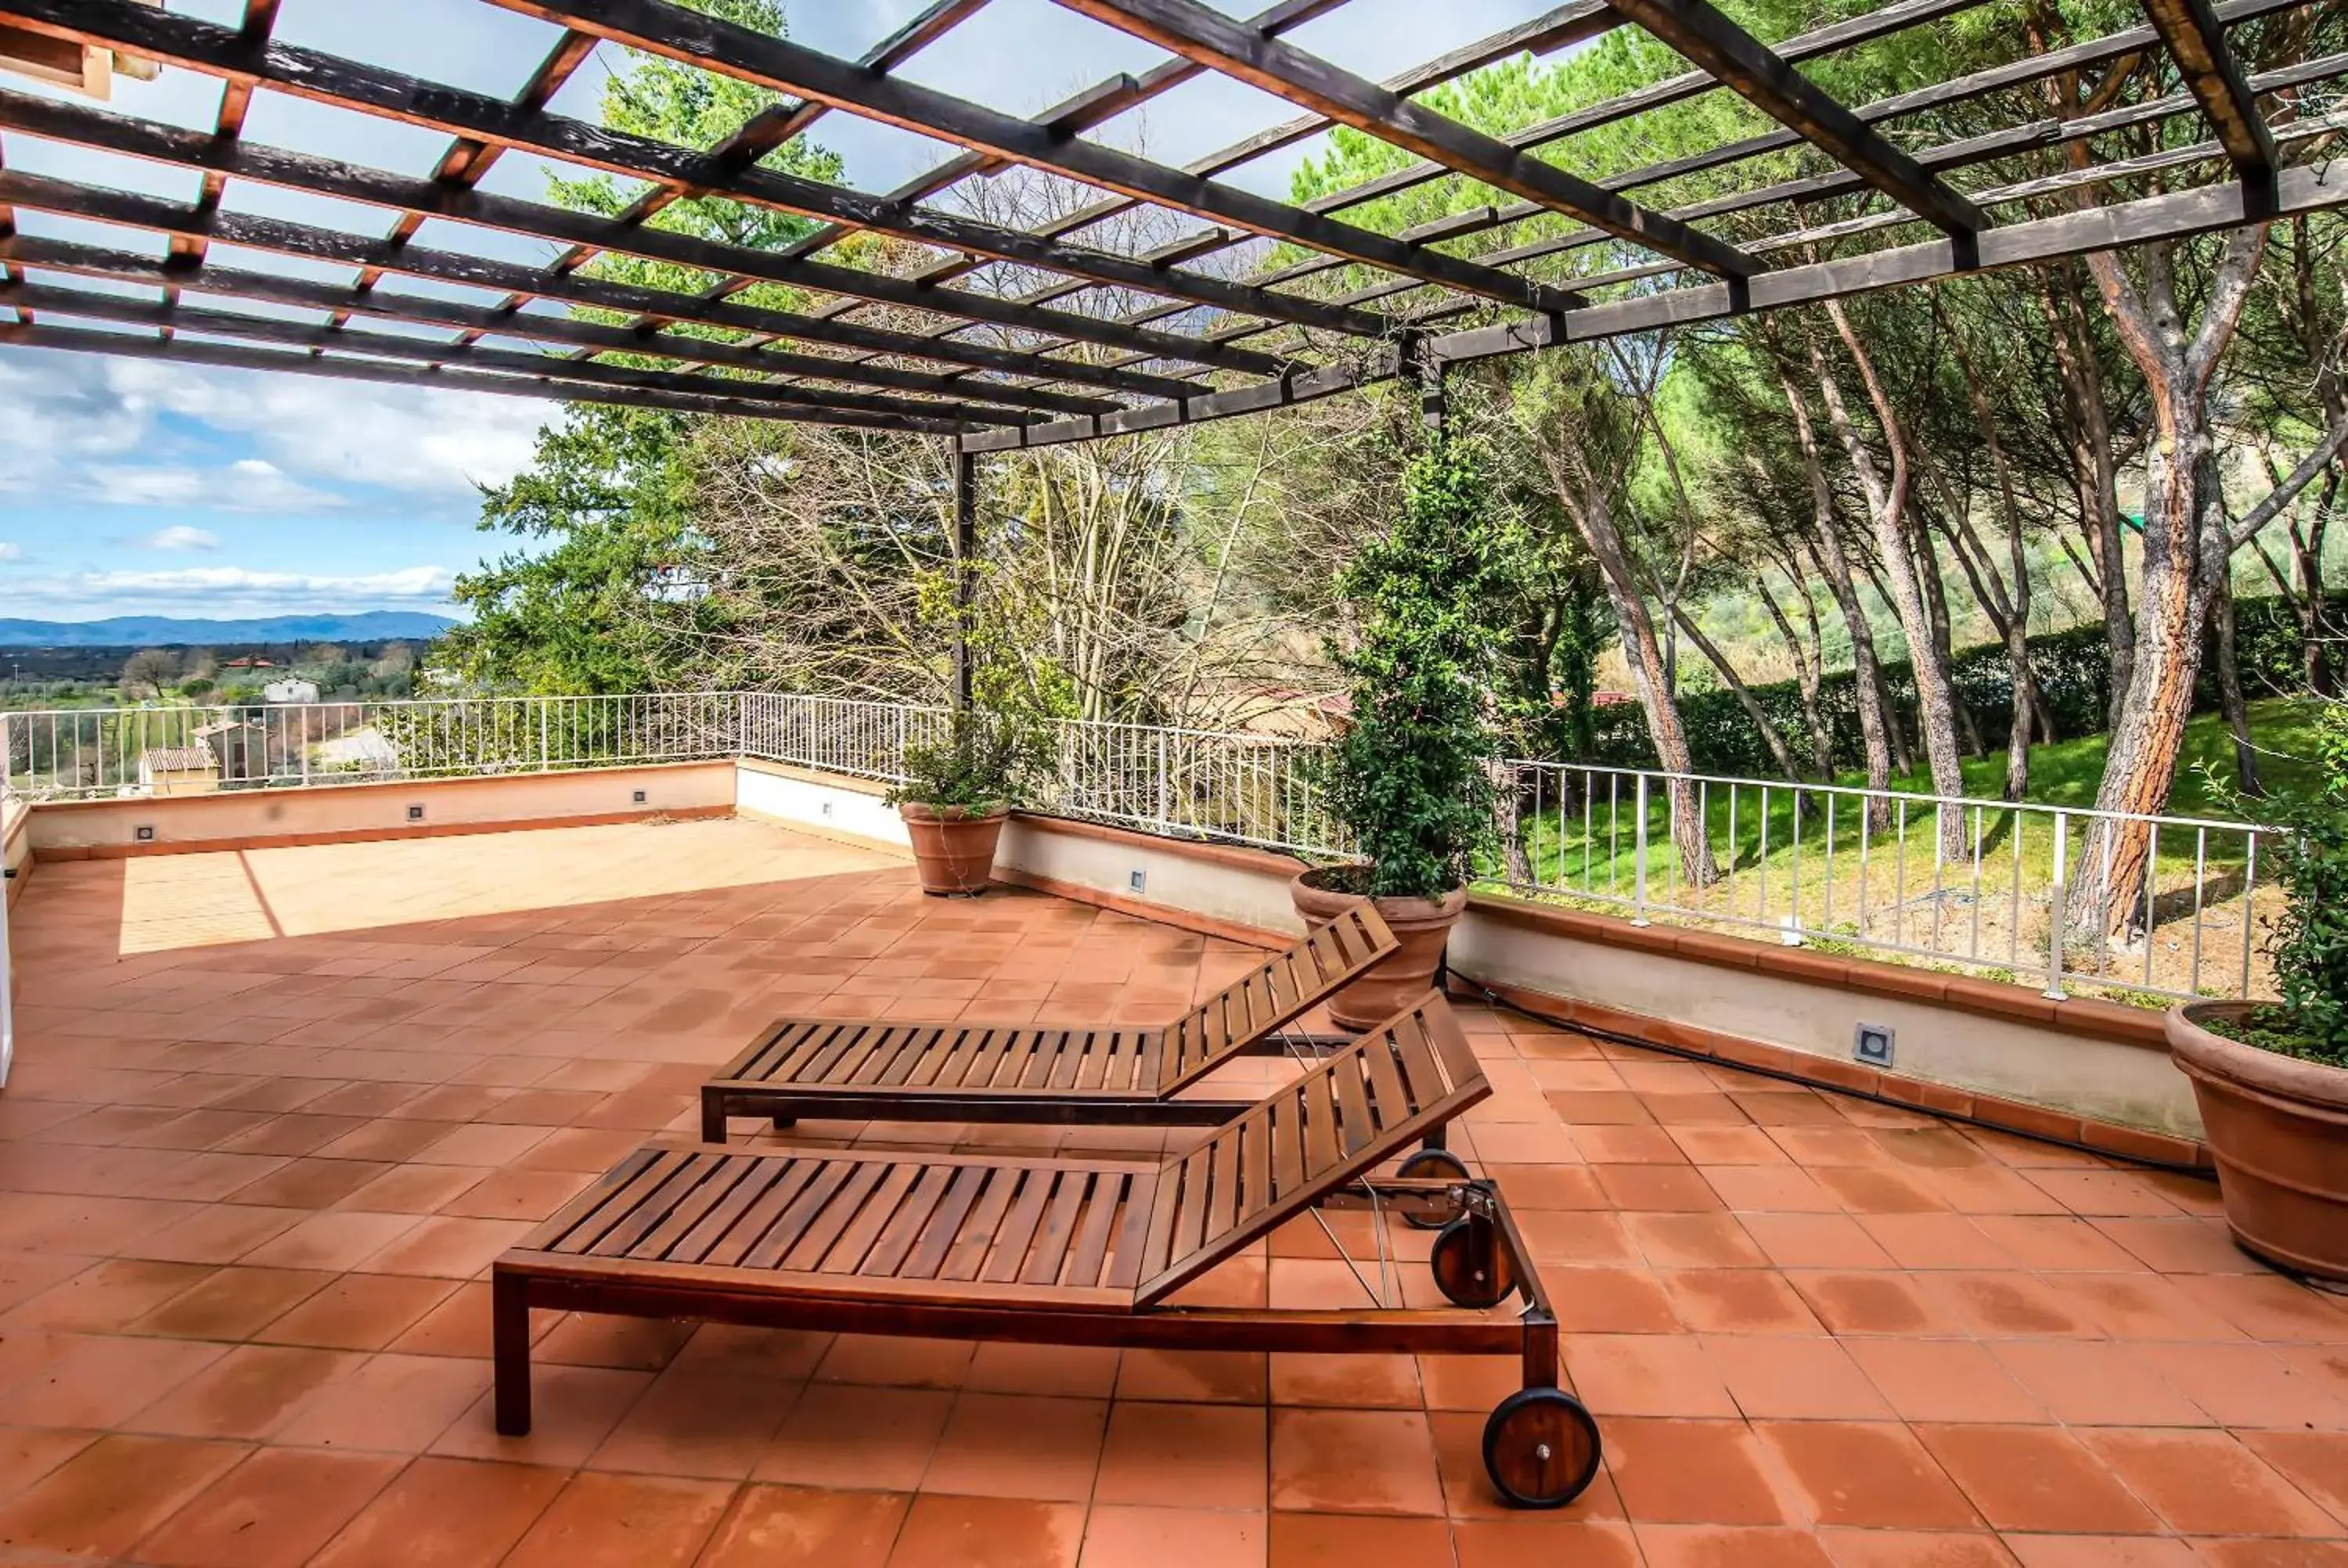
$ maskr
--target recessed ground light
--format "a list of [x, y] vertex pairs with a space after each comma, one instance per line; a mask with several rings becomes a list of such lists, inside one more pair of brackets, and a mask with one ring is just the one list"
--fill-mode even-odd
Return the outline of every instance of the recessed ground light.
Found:
[[1129, 872], [1129, 889], [1136, 893], [1146, 892], [1146, 870], [1136, 867]]
[[156, 828], [149, 824], [134, 826], [134, 839], [139, 842], [153, 842], [156, 837]]
[[829, 818], [833, 814], [833, 803], [827, 800], [820, 803], [819, 807], [820, 815], [825, 818]]
[[1853, 1053], [1855, 1060], [1867, 1064], [1885, 1068], [1893, 1065], [1895, 1047], [1895, 1030], [1890, 1026], [1862, 1023], [1857, 1026]]
[[424, 805], [419, 804], [411, 804], [407, 807], [407, 819], [411, 822], [420, 822], [424, 820], [426, 813]]
[[638, 789], [633, 792], [633, 800], [634, 804], [646, 804], [648, 796], [646, 790]]

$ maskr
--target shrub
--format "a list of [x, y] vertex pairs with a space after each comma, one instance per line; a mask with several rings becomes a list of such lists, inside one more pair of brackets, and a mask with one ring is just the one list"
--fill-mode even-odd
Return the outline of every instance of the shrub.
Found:
[[2256, 1010], [2238, 1038], [2286, 1054], [2348, 1068], [2348, 704], [2327, 704], [2317, 727], [2324, 782], [2316, 792], [2268, 803], [2265, 815], [2283, 829], [2275, 856], [2275, 869], [2285, 904], [2267, 943], [2281, 999], [2281, 1005]]
[[1371, 863], [1365, 891], [1376, 897], [1439, 897], [1468, 881], [1471, 863], [1492, 838], [1491, 735], [1486, 724], [1483, 680], [1500, 651], [1483, 609], [1503, 598], [1509, 531], [1494, 514], [1486, 477], [1490, 456], [1474, 437], [1437, 436], [1406, 468], [1401, 512], [1390, 529], [1365, 543], [1339, 578], [1338, 587], [1356, 622], [1355, 644], [1332, 652], [1349, 682], [1352, 717], [1324, 759], [1323, 773], [1330, 813]]
[[886, 802], [976, 810], [1025, 804], [1031, 791], [1058, 767], [1059, 736], [1055, 719], [1074, 711], [1067, 681], [1056, 664], [1049, 660], [1022, 656], [1023, 642], [1004, 621], [1004, 612], [982, 593], [969, 610], [956, 606], [951, 573], [926, 573], [919, 586], [919, 612], [922, 624], [951, 635], [958, 621], [967, 621], [972, 701], [951, 713], [942, 738], [906, 743], [903, 754], [904, 781], [889, 792]]

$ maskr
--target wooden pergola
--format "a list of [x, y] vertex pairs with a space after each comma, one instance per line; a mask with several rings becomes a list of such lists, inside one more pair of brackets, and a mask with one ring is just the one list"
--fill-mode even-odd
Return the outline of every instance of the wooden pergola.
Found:
[[[859, 60], [842, 59], [657, 0], [478, 0], [558, 25], [553, 48], [509, 97], [489, 97], [272, 39], [278, 0], [244, 0], [242, 26], [220, 26], [133, 0], [0, 0], [0, 26], [19, 36], [213, 76], [226, 83], [214, 127], [191, 130], [0, 86], [0, 138], [33, 138], [179, 167], [201, 177], [194, 200], [167, 200], [0, 168], [0, 343], [941, 436], [970, 455], [1223, 418], [1477, 359], [2190, 234], [2340, 204], [2348, 171], [2287, 158], [2335, 127], [2296, 108], [2297, 94], [2348, 72], [2348, 55], [2247, 76], [2227, 36], [2305, 0], [2143, 0], [2144, 25], [1851, 107], [1804, 76], [1801, 64], [1936, 24], [1981, 0], [1905, 0], [1766, 46], [1704, 0], [1574, 0], [1381, 84], [1346, 71], [1284, 39], [1346, 0], [1284, 0], [1242, 22], [1192, 0], [1057, 0], [1168, 55], [1026, 119], [915, 83], [900, 69], [982, 12], [989, 0], [938, 0]], [[1545, 56], [1623, 26], [1645, 28], [1694, 67], [1657, 84], [1498, 138], [1420, 106], [1413, 95], [1523, 52]], [[551, 112], [549, 100], [605, 41], [723, 73], [780, 96], [716, 147], [683, 148]], [[1084, 134], [1208, 72], [1220, 72], [1293, 105], [1295, 118], [1178, 169]], [[428, 177], [348, 164], [242, 135], [255, 93], [279, 93], [444, 134], [449, 145]], [[911, 129], [963, 149], [896, 190], [875, 195], [780, 173], [760, 160], [830, 112]], [[1722, 88], [1740, 95], [1778, 128], [1593, 181], [1572, 173], [1573, 137]], [[1338, 124], [1407, 152], [1400, 171], [1300, 206], [1250, 192], [1227, 177]], [[483, 191], [482, 176], [510, 149], [645, 182], [632, 206], [609, 217]], [[2039, 83], [2158, 49], [2173, 61], [2183, 90], [2067, 120], [2026, 117]], [[1097, 198], [1040, 228], [990, 224], [937, 199], [1014, 164], [1081, 183]], [[716, 242], [648, 221], [675, 200], [713, 195], [816, 220], [814, 232], [778, 251]], [[1994, 184], [1998, 160], [2195, 116], [2209, 136], [2152, 154]], [[357, 233], [226, 209], [232, 179], [386, 210], [387, 229]], [[1488, 190], [1488, 202], [1395, 234], [1348, 220], [1365, 203], [1456, 175]], [[1728, 169], [1806, 143], [1805, 174], [1665, 210], [1640, 193], [1688, 174]], [[501, 261], [419, 240], [427, 221], [474, 226], [559, 247], [544, 265]], [[2000, 128], [1920, 148], [1902, 122], [1959, 103], [2015, 109]], [[17, 210], [143, 231], [141, 249], [38, 238], [16, 231]], [[606, 252], [670, 263], [705, 282], [676, 291], [612, 280], [588, 264]], [[1180, 232], [1159, 248], [1130, 254], [1100, 239], [1102, 224], [1148, 208]], [[835, 247], [857, 233], [882, 237], [892, 271], [850, 264]], [[2104, 206], [2099, 187], [2157, 171], [2165, 193]], [[214, 245], [313, 264], [264, 271], [214, 261]], [[788, 284], [805, 306], [780, 310], [739, 297], [757, 283]], [[1818, 224], [1808, 203], [1858, 196], [1859, 215]], [[2290, 106], [2271, 128], [2261, 99]]]

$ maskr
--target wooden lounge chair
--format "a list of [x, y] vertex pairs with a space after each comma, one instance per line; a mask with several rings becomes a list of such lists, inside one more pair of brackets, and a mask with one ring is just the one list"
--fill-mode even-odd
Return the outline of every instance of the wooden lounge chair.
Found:
[[1236, 1056], [1280, 1051], [1273, 1033], [1395, 950], [1395, 939], [1366, 899], [1161, 1029], [1047, 1027], [963, 1021], [890, 1022], [808, 1019], [781, 1020], [702, 1087], [702, 1137], [708, 1143], [725, 1143], [731, 1114], [770, 1116], [781, 1127], [804, 1115], [851, 1119], [1215, 1125], [1247, 1109], [1253, 1102], [1178, 1099], [1178, 1094]]
[[[492, 1302], [499, 1431], [519, 1436], [530, 1429], [530, 1307], [863, 1333], [1096, 1346], [1253, 1351], [1514, 1355], [1521, 1358], [1523, 1387], [1495, 1409], [1484, 1433], [1486, 1464], [1503, 1497], [1527, 1506], [1558, 1506], [1583, 1490], [1598, 1465], [1598, 1429], [1580, 1404], [1558, 1389], [1557, 1319], [1505, 1205], [1489, 1182], [1368, 1178], [1368, 1173], [1491, 1091], [1447, 1004], [1434, 993], [1323, 1061], [1191, 1148], [1161, 1163], [823, 1148], [769, 1150], [655, 1145], [640, 1150], [495, 1262]], [[1174, 1292], [1312, 1206], [1350, 1202], [1432, 1208], [1453, 1214], [1432, 1249], [1434, 1283], [1452, 1306], [1309, 1310], [1171, 1306]], [[1513, 1293], [1523, 1304], [1513, 1316], [1494, 1310]]]

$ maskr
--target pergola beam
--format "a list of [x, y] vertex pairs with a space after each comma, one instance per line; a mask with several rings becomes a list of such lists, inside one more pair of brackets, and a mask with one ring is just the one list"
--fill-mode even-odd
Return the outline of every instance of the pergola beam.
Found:
[[[1384, 329], [1374, 318], [1179, 270], [1161, 269], [1104, 251], [1060, 244], [932, 209], [906, 205], [755, 166], [728, 174], [711, 155], [281, 43], [252, 49], [230, 29], [125, 0], [0, 0], [0, 12], [43, 34], [113, 47], [275, 91], [698, 193], [708, 192], [811, 218], [836, 220], [908, 241], [1086, 278], [1097, 283], [1175, 297], [1214, 308], [1372, 335]], [[964, 291], [930, 291], [941, 298], [925, 304], [902, 297], [885, 302], [989, 320], [985, 297]], [[1247, 354], [1235, 363], [1202, 347], [1203, 362], [1268, 375], [1286, 367]], [[1183, 338], [1159, 333], [1159, 354], [1181, 358]], [[469, 192], [451, 190], [423, 210], [440, 210]]]
[[[371, 266], [461, 286], [509, 292], [540, 279], [535, 269], [457, 252], [389, 242], [254, 215], [219, 211], [210, 213], [150, 197], [78, 186], [44, 177], [0, 171], [0, 202], [167, 234], [191, 233], [252, 250], [361, 268]], [[935, 340], [844, 322], [822, 320], [776, 310], [583, 276], [543, 283], [545, 297], [588, 308], [829, 343], [892, 356], [918, 356], [1009, 374], [1089, 382], [1145, 395], [1184, 397], [1200, 390], [1191, 384], [1123, 370], [1051, 359], [952, 340]], [[9, 96], [0, 93], [0, 123]]]
[[620, 390], [548, 374], [499, 375], [420, 365], [323, 357], [309, 354], [107, 331], [0, 322], [0, 343], [70, 352], [195, 364], [408, 386], [423, 385], [499, 395], [844, 426], [912, 434], [955, 435], [960, 428], [950, 421], [894, 419], [845, 411], [813, 410], [760, 404], [746, 398], [697, 396], [640, 389]]
[[[802, 260], [557, 207], [422, 180], [243, 140], [221, 144], [204, 134], [0, 89], [0, 125], [56, 139], [185, 167], [212, 169], [277, 187], [403, 210], [413, 210], [556, 242], [583, 242], [709, 272], [867, 299], [923, 313], [960, 314], [994, 324], [1262, 374], [1279, 374], [1286, 364], [1275, 356], [1066, 312], [1035, 308], [968, 291], [933, 290], [864, 269]], [[395, 254], [404, 242], [385, 241]]]
[[1400, 147], [1486, 184], [1580, 219], [1622, 239], [1701, 270], [1735, 280], [1747, 279], [1760, 265], [1725, 241], [1656, 213], [1461, 123], [1436, 113], [1379, 85], [1279, 40], [1264, 38], [1194, 0], [1057, 0], [1063, 5], [1206, 65], [1314, 112]]
[[0, 298], [35, 310], [127, 324], [174, 328], [324, 353], [335, 351], [369, 358], [408, 362], [427, 370], [443, 364], [528, 376], [551, 375], [581, 384], [737, 400], [749, 406], [777, 406], [819, 412], [827, 407], [878, 416], [1019, 427], [1039, 417], [963, 403], [929, 403], [843, 391], [817, 392], [774, 383], [638, 368], [424, 337], [375, 333], [328, 323], [314, 324], [110, 293], [98, 293], [27, 282], [0, 283]]
[[1614, 9], [1884, 194], [1952, 236], [1971, 236], [1988, 225], [1983, 214], [1971, 202], [1859, 119], [1855, 114], [1704, 0], [1611, 0]]
[[2273, 138], [2257, 108], [2255, 96], [2226, 40], [2224, 26], [2208, 0], [2142, 0], [2146, 14], [2177, 64], [2186, 85], [2208, 118], [2238, 179], [2247, 186], [2271, 185], [2279, 168]]
[[[882, 123], [952, 140], [976, 151], [1068, 177], [1170, 209], [1526, 309], [1554, 309], [1563, 298], [1537, 282], [1436, 251], [1419, 250], [1379, 234], [1081, 138], [1054, 123], [1025, 120], [891, 76], [860, 69], [847, 62], [662, 0], [490, 0], [499, 5], [778, 90], [798, 93]], [[1323, 319], [1285, 318], [1297, 324], [1375, 336], [1390, 326], [1375, 316], [1321, 305]], [[1240, 22], [1229, 26], [1261, 43], [1264, 36]], [[1280, 311], [1258, 308], [1251, 313], [1283, 320]], [[1126, 83], [1116, 90], [1135, 93], [1138, 84]]]
[[18, 236], [0, 239], [0, 257], [21, 265], [114, 282], [195, 291], [224, 299], [327, 312], [335, 325], [351, 313], [457, 330], [460, 344], [493, 333], [597, 353], [611, 352], [747, 370], [765, 376], [786, 374], [1062, 414], [1101, 414], [1119, 411], [1119, 404], [973, 378], [927, 374], [865, 363], [829, 359], [738, 343], [661, 333], [644, 334], [563, 314], [512, 312], [383, 289], [321, 282], [205, 263], [170, 261], [65, 241]]

